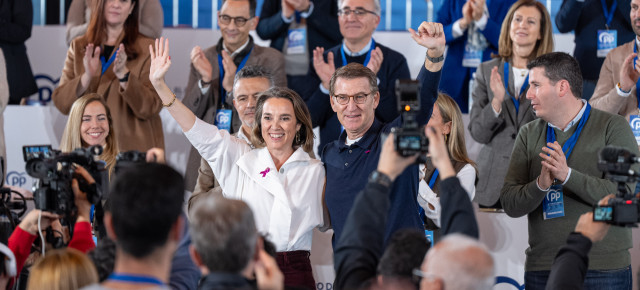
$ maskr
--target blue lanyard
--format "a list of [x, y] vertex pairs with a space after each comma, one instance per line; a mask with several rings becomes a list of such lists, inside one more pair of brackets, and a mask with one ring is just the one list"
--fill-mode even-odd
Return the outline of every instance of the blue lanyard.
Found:
[[601, 0], [601, 2], [604, 14], [606, 21], [606, 26], [607, 30], [609, 29], [609, 25], [610, 25], [617, 6], [617, 1], [615, 0], [613, 2], [610, 10], [608, 10], [606, 4], [606, 0]]
[[104, 56], [100, 56], [100, 60], [102, 64], [102, 68], [101, 75], [103, 75], [111, 64], [113, 63], [117, 54], [117, 49], [116, 51], [112, 53], [112, 55], [107, 62], [106, 60], [105, 62], [105, 58]]
[[[223, 86], [222, 85], [224, 77], [224, 68], [222, 62], [222, 58], [221, 54], [218, 54], [219, 77], [219, 84], [220, 94], [221, 104], [225, 105], [226, 97], [226, 92]], [[245, 65], [252, 51], [252, 48], [249, 52], [243, 59], [239, 65], [236, 70], [236, 73], [242, 69]]]
[[[437, 168], [432, 175], [432, 176], [428, 184], [431, 189], [433, 189], [433, 187], [439, 175], [439, 172]], [[421, 207], [419, 207], [419, 214], [421, 218], [421, 221], [423, 221], [426, 219], [426, 215], [424, 209]]]
[[150, 276], [143, 275], [127, 274], [117, 273], [113, 272], [108, 278], [108, 280], [112, 280], [116, 281], [134, 283], [138, 283], [143, 284], [141, 283], [149, 284], [162, 285], [160, 286], [166, 285], [162, 281], [154, 277]]
[[[636, 95], [638, 103], [638, 107], [640, 110], [640, 78], [636, 83]], [[637, 53], [637, 43], [635, 39], [634, 40], [634, 53]], [[634, 59], [633, 64], [634, 69], [637, 61], [637, 55]]]
[[[370, 59], [372, 51], [375, 49], [375, 40], [372, 39], [370, 48], [366, 56], [365, 60], [363, 64], [366, 67]], [[342, 59], [342, 66], [346, 66], [348, 64], [344, 50], [344, 43], [340, 48], [341, 55]]]
[[[590, 114], [591, 108], [590, 104], [587, 103], [586, 106], [587, 106], [581, 118], [576, 130], [564, 144], [562, 148], [567, 160], [568, 160], [571, 153], [573, 149], [576, 144], [580, 134]], [[556, 141], [555, 133], [552, 127], [547, 124], [547, 129], [546, 140], [548, 143], [552, 143]]]
[[504, 62], [503, 77], [505, 89], [505, 92], [510, 96], [514, 104], [516, 111], [516, 116], [519, 112], [519, 98], [524, 92], [528, 86], [529, 80], [529, 75], [527, 74], [523, 84], [520, 89], [520, 93], [518, 94], [518, 98], [515, 97], [509, 93], [509, 90], [508, 85], [510, 72], [509, 69], [509, 62]]

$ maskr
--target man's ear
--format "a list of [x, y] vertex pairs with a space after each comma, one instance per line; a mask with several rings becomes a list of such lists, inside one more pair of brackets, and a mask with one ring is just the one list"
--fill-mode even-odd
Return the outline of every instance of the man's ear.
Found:
[[256, 29], [259, 22], [259, 16], [254, 16], [253, 18], [248, 21], [252, 21], [252, 23], [250, 23], [251, 27], [251, 30], [255, 30]]
[[194, 263], [199, 269], [202, 275], [207, 275], [209, 274], [209, 270], [203, 261], [201, 255], [198, 253], [193, 244], [189, 246], [188, 250], [191, 258]]
[[110, 212], [106, 212], [104, 216], [104, 223], [107, 234], [108, 237], [115, 242], [117, 239], [114, 229], [113, 230], [112, 216]]
[[184, 227], [184, 218], [183, 214], [180, 214], [175, 222], [172, 226], [170, 233], [170, 238], [175, 241], [178, 242], [183, 239], [182, 238]]
[[264, 237], [260, 236], [257, 237], [256, 242], [255, 249], [253, 259], [254, 261], [258, 261], [260, 259], [259, 256], [264, 247]]

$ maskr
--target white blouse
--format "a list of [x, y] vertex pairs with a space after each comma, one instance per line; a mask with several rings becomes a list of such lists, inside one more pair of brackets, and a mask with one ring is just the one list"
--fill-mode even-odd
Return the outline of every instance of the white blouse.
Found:
[[[424, 210], [427, 217], [433, 221], [436, 226], [440, 227], [441, 207], [438, 196], [432, 191], [428, 184], [424, 179], [424, 165], [420, 165], [421, 178], [419, 185], [419, 190], [417, 199], [419, 204]], [[470, 200], [473, 200], [475, 193], [475, 186], [476, 172], [474, 168], [471, 164], [466, 164], [456, 175], [459, 180], [461, 185], [468, 193]], [[430, 209], [428, 205], [432, 205], [434, 209]]]
[[278, 172], [267, 148], [253, 149], [243, 140], [237, 138], [218, 128], [197, 118], [195, 124], [185, 135], [211, 167], [223, 190], [225, 197], [243, 200], [253, 211], [258, 231], [267, 233], [279, 252], [311, 249], [313, 229], [323, 224], [322, 196], [325, 179], [325, 171], [321, 161], [311, 158], [302, 148], [298, 148], [281, 167]]

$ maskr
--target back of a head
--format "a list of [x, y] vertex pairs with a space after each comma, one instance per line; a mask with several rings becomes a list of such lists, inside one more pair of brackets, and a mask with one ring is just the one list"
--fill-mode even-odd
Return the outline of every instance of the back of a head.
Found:
[[217, 272], [240, 273], [254, 256], [258, 236], [252, 211], [244, 201], [228, 199], [222, 197], [208, 196], [198, 201], [191, 210], [189, 218], [192, 243], [204, 263], [210, 272]]
[[124, 169], [113, 181], [109, 196], [110, 202], [109, 210], [112, 217], [112, 225], [116, 238], [116, 245], [124, 252], [137, 258], [142, 258], [147, 256], [157, 248], [162, 246], [166, 243], [170, 231], [181, 213], [184, 201], [184, 182], [181, 174], [167, 165], [155, 163], [140, 163]]
[[428, 249], [429, 245], [424, 233], [413, 229], [403, 229], [395, 232], [389, 241], [387, 246], [381, 258], [377, 268], [377, 274], [387, 277], [395, 277], [412, 279], [412, 269], [419, 268]]
[[27, 286], [28, 290], [34, 289], [71, 290], [79, 289], [98, 282], [98, 277], [96, 269], [91, 261], [86, 255], [81, 252], [71, 248], [67, 248], [49, 251], [46, 256], [39, 261], [31, 268]]
[[452, 234], [446, 236], [428, 252], [424, 262], [423, 267], [428, 273], [441, 278], [444, 284], [444, 289], [471, 290], [487, 290], [491, 289], [495, 280], [494, 275], [494, 262], [492, 257], [484, 245], [477, 240], [461, 234]]
[[569, 84], [572, 94], [579, 100], [582, 96], [582, 92], [583, 80], [579, 64], [573, 56], [563, 52], [552, 52], [540, 56], [536, 58], [527, 65], [527, 69], [543, 68], [546, 76], [550, 81], [552, 85], [561, 80], [566, 80]]

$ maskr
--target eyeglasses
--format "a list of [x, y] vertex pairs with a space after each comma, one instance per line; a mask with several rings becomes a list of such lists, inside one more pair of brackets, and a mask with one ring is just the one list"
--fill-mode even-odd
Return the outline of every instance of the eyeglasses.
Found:
[[228, 15], [222, 14], [218, 16], [219, 20], [222, 24], [226, 25], [230, 24], [231, 20], [233, 20], [235, 22], [236, 26], [241, 27], [245, 25], [252, 17], [251, 18], [237, 17], [232, 17]]
[[429, 273], [424, 272], [417, 268], [416, 268], [412, 270], [413, 278], [413, 282], [415, 283], [419, 283], [421, 279], [425, 278], [426, 279], [433, 279], [437, 278], [437, 276]]
[[352, 13], [358, 18], [361, 18], [368, 13], [372, 14], [377, 16], [377, 13], [360, 7], [357, 8], [353, 10], [348, 8], [338, 10], [338, 16], [342, 16], [347, 17]]
[[371, 93], [366, 94], [362, 93], [358, 93], [360, 94], [352, 95], [335, 95], [334, 97], [337, 103], [341, 105], [347, 105], [349, 102], [350, 98], [354, 98], [353, 99], [356, 104], [361, 104], [365, 103], [367, 98]]

